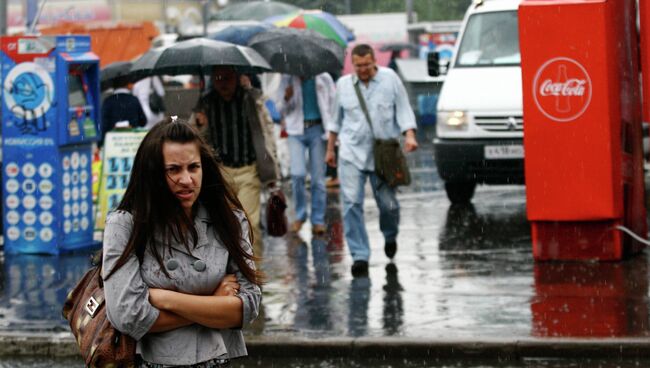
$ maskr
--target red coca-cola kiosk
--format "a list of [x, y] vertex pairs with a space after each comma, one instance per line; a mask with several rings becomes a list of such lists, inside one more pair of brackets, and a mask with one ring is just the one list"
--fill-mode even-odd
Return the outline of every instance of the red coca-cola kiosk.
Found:
[[519, 10], [519, 24], [524, 105], [524, 123], [525, 169], [527, 192], [527, 213], [532, 225], [533, 252], [536, 260], [619, 260], [642, 249], [642, 244], [623, 232], [623, 227], [642, 238], [647, 235], [644, 196], [641, 115], [635, 0], [528, 0], [521, 3]]

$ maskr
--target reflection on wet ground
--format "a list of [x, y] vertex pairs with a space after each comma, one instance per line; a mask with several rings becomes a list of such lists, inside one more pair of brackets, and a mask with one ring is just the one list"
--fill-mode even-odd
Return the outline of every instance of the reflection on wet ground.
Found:
[[[359, 337], [401, 336], [431, 338], [457, 338], [596, 337], [649, 336], [648, 259], [646, 254], [618, 263], [534, 263], [531, 254], [530, 229], [526, 219], [525, 190], [520, 186], [479, 187], [472, 206], [450, 206], [434, 167], [430, 152], [425, 147], [420, 155], [411, 157], [416, 175], [415, 186], [401, 191], [402, 222], [397, 255], [393, 263], [384, 256], [377, 209], [371, 197], [367, 198], [365, 210], [372, 252], [368, 277], [352, 278], [350, 272], [351, 261], [344, 243], [337, 189], [330, 190], [327, 210], [328, 234], [323, 237], [312, 237], [308, 225], [297, 235], [265, 239], [265, 261], [263, 266], [269, 278], [264, 291], [262, 314], [247, 333], [251, 335], [281, 335], [317, 338], [342, 336]], [[0, 260], [0, 330], [63, 331], [67, 328], [60, 315], [60, 308], [67, 292], [88, 267], [89, 253], [58, 256], [6, 256]]]

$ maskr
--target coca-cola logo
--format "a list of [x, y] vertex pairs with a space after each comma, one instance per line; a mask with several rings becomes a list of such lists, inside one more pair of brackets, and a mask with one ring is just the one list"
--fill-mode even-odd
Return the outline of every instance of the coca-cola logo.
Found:
[[559, 122], [573, 121], [586, 111], [592, 98], [592, 84], [589, 75], [584, 67], [575, 60], [564, 57], [558, 57], [547, 61], [537, 71], [533, 84], [533, 94], [536, 105], [543, 114], [550, 119]]

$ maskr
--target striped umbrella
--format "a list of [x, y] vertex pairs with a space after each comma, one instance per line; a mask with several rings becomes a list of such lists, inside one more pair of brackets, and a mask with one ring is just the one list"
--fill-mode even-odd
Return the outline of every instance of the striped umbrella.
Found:
[[264, 22], [280, 27], [285, 27], [309, 29], [313, 30], [335, 41], [340, 45], [345, 48], [348, 42], [355, 40], [354, 34], [333, 15], [330, 13], [318, 10], [303, 10], [285, 15], [280, 15], [267, 18]]

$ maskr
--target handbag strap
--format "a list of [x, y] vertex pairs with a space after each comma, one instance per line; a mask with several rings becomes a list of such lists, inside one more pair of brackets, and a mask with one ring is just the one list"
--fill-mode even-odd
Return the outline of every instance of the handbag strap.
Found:
[[352, 80], [353, 85], [361, 108], [365, 116], [370, 128], [370, 130], [374, 137], [374, 132], [372, 127], [372, 123], [367, 107], [365, 99], [363, 96], [359, 86], [360, 80], [356, 83]]

